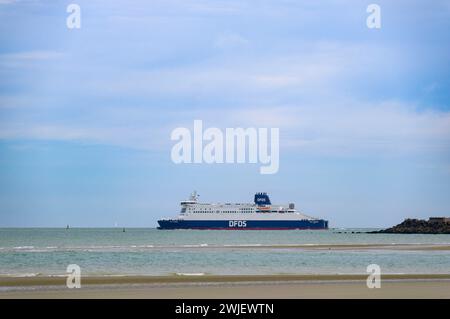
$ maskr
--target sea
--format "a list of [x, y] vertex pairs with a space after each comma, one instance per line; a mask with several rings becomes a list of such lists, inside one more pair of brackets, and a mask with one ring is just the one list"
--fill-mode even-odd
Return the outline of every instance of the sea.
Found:
[[[59, 276], [66, 275], [68, 265], [75, 264], [79, 266], [83, 275], [110, 276], [141, 275], [242, 275], [275, 274], [366, 274], [367, 265], [378, 264], [383, 274], [450, 274], [450, 251], [436, 250], [348, 249], [344, 250], [328, 249], [306, 249], [314, 245], [361, 244], [450, 244], [450, 235], [400, 234], [373, 234], [363, 233], [374, 229], [334, 229], [315, 231], [299, 230], [283, 231], [183, 230], [161, 230], [146, 228], [87, 228], [0, 228], [0, 276]], [[297, 247], [305, 244], [305, 248]]]

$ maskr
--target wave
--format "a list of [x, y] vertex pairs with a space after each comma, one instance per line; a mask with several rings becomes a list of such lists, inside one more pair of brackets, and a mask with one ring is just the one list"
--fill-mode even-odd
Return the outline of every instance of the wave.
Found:
[[419, 250], [423, 247], [434, 248], [439, 251], [439, 246], [448, 246], [448, 243], [440, 244], [435, 243], [431, 244], [419, 243], [343, 243], [336, 244], [318, 243], [307, 243], [297, 244], [293, 243], [281, 244], [262, 244], [258, 243], [240, 244], [218, 244], [196, 243], [192, 244], [157, 245], [151, 244], [115, 245], [97, 245], [75, 246], [42, 246], [44, 247], [30, 246], [0, 247], [0, 254], [9, 253], [43, 253], [66, 252], [133, 252], [160, 251], [176, 249], [178, 250], [217, 249], [250, 249], [254, 248], [267, 249], [327, 249], [331, 248], [350, 249], [366, 249], [405, 248], [415, 250]]
[[3, 274], [0, 274], [1, 277], [36, 277], [42, 275], [41, 273], [7, 273]]

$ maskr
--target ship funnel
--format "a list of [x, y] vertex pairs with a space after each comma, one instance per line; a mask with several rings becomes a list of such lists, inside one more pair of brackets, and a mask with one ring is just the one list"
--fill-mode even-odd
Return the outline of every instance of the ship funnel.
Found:
[[271, 203], [268, 195], [266, 194], [268, 193], [256, 193], [254, 199], [254, 203], [257, 205], [271, 205]]

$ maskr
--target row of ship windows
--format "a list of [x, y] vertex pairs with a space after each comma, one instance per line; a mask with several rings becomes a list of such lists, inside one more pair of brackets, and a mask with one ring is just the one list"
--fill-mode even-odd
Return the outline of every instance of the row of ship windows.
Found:
[[[244, 209], [237, 211], [223, 211], [217, 210], [215, 211], [210, 209], [200, 210], [192, 210], [188, 209], [189, 213], [215, 213], [213, 212], [220, 213], [252, 213], [256, 211], [250, 209], [246, 210]], [[278, 213], [278, 211], [274, 210], [270, 210], [272, 211], [265, 211], [263, 212], [270, 213]], [[284, 211], [284, 212], [288, 212], [290, 213], [294, 212], [292, 210]], [[180, 212], [185, 213], [186, 211], [186, 209], [185, 208]]]
[[[252, 213], [255, 211], [221, 211], [217, 210], [216, 213]], [[188, 211], [191, 213], [213, 213], [215, 212], [210, 210], [208, 211]], [[279, 213], [279, 211], [273, 210], [271, 211], [264, 211], [262, 212], [269, 213]], [[291, 213], [294, 211], [283, 211], [286, 212]]]
[[[233, 211], [221, 211], [217, 210], [216, 213], [252, 213], [253, 211], [254, 210], [249, 210]], [[189, 212], [196, 213], [210, 213], [215, 211], [210, 210], [206, 210], [204, 211], [191, 211]]]

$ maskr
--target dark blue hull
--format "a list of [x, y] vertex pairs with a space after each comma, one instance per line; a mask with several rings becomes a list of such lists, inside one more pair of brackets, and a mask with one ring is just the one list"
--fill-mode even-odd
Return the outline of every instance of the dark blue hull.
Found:
[[251, 220], [244, 221], [232, 220], [184, 220], [175, 219], [171, 220], [158, 220], [159, 225], [158, 229], [207, 229], [230, 230], [278, 230], [301, 229], [310, 229], [315, 230], [328, 229], [328, 221], [324, 220], [291, 220], [287, 221], [281, 220], [257, 220], [259, 221]]

